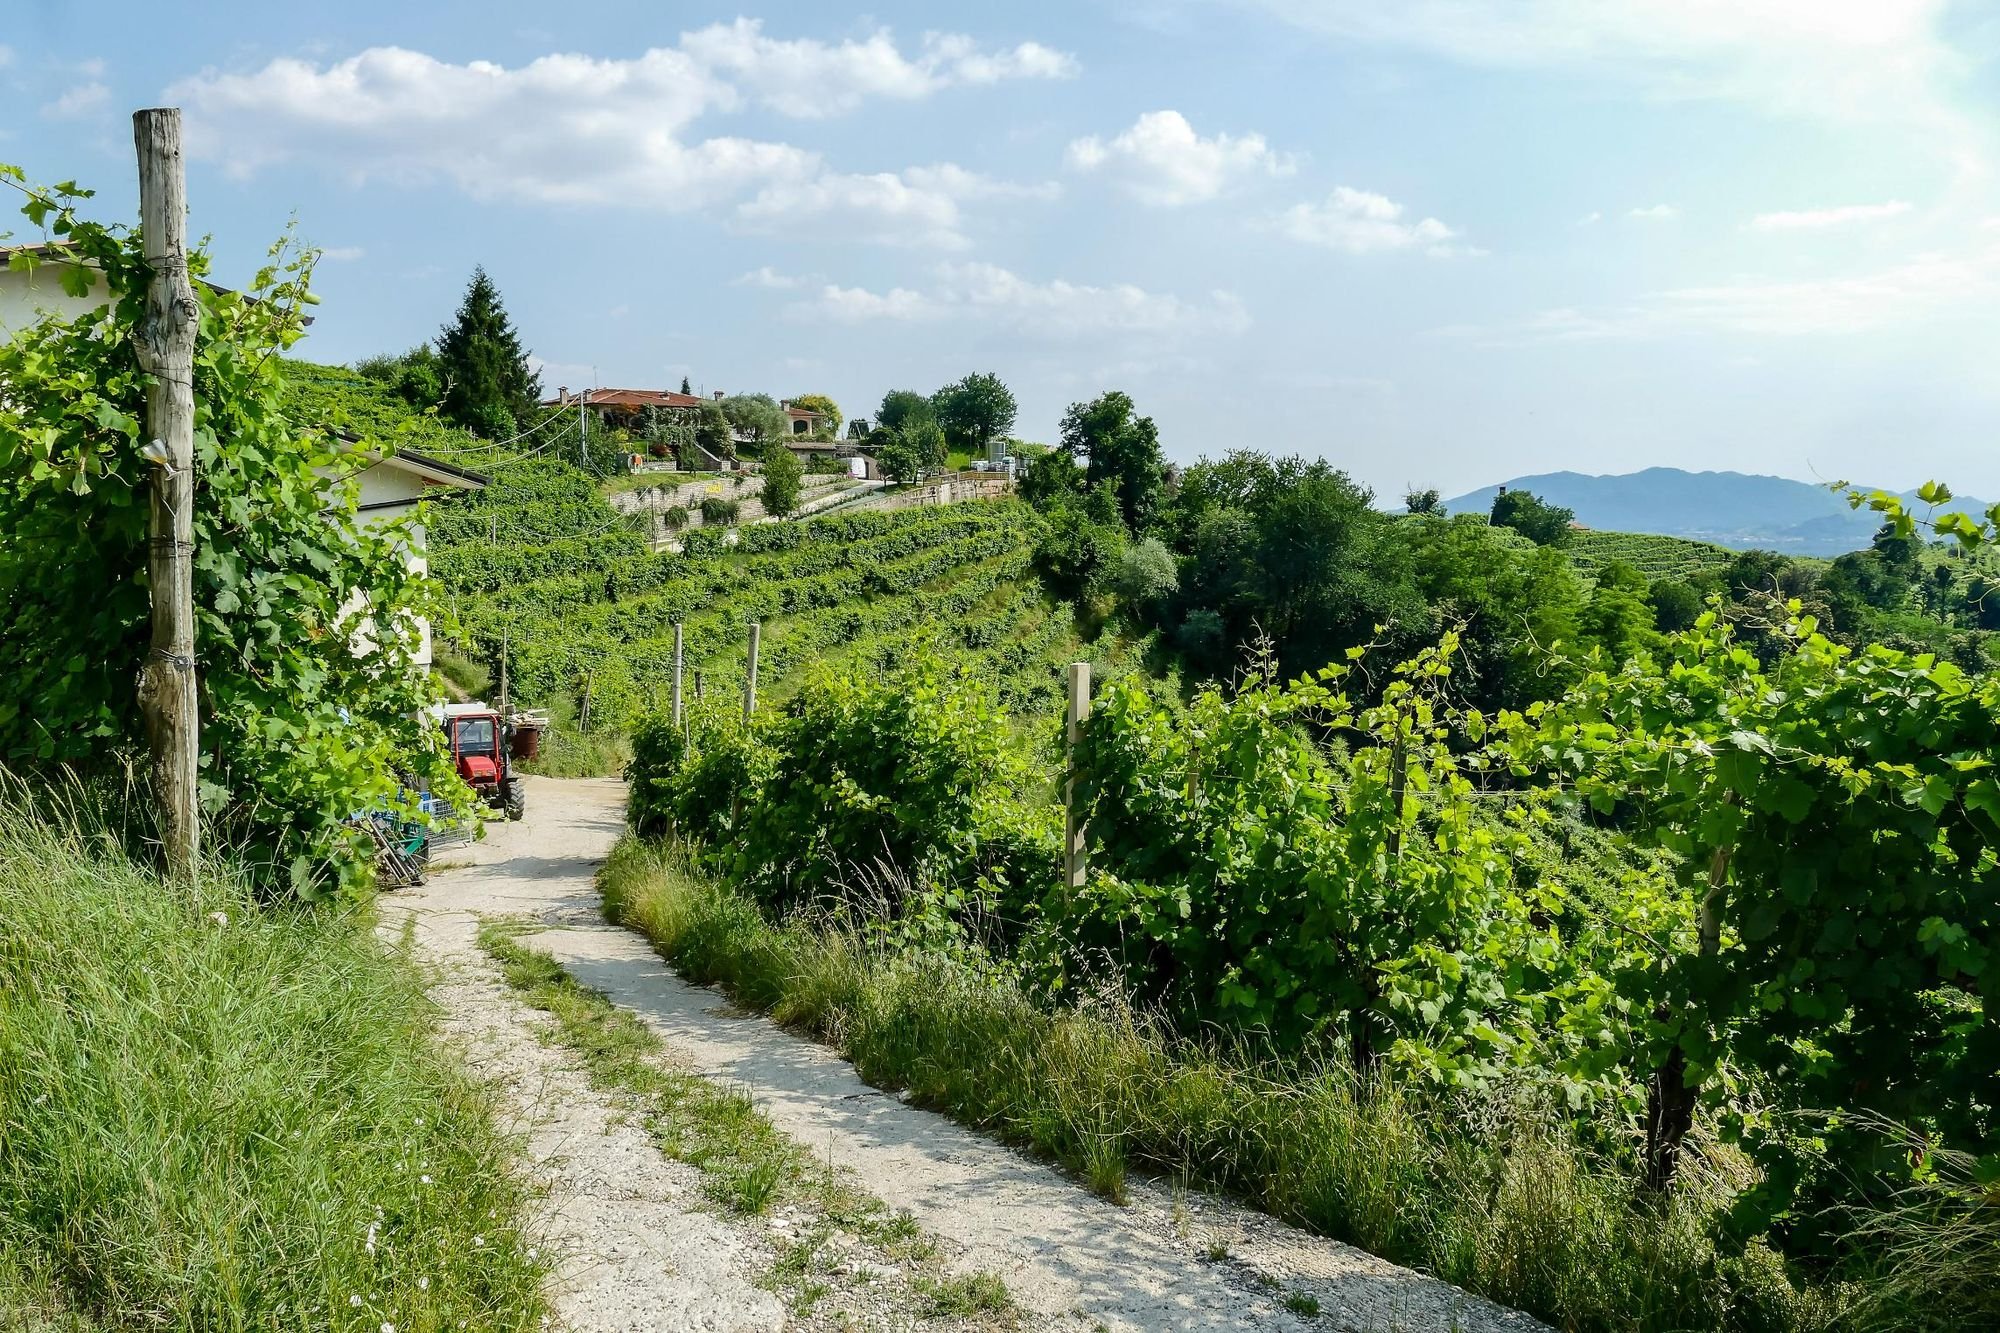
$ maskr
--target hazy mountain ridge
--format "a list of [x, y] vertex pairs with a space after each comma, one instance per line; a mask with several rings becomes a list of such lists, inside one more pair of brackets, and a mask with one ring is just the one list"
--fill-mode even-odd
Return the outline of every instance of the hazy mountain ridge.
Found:
[[[1657, 467], [1630, 474], [1592, 475], [1569, 471], [1520, 477], [1446, 500], [1446, 508], [1452, 513], [1487, 512], [1500, 486], [1527, 490], [1548, 501], [1574, 509], [1577, 521], [1593, 529], [1659, 534], [1704, 541], [1739, 549], [1760, 548], [1792, 554], [1831, 556], [1866, 547], [1881, 520], [1872, 510], [1849, 508], [1845, 498], [1822, 485], [1773, 476]], [[1988, 506], [1984, 500], [1960, 496], [1943, 508], [1981, 515]], [[1900, 493], [1921, 513], [1926, 509], [1909, 491]]]

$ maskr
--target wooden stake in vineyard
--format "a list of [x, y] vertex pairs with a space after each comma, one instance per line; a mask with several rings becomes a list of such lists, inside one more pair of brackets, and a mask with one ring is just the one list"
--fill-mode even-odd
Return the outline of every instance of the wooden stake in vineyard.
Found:
[[1087, 877], [1086, 831], [1078, 809], [1076, 789], [1078, 769], [1077, 752], [1082, 736], [1083, 725], [1090, 715], [1091, 671], [1089, 662], [1076, 662], [1069, 665], [1066, 717], [1068, 760], [1064, 792], [1065, 810], [1065, 887], [1072, 891], [1084, 887]]
[[677, 621], [673, 626], [672, 718], [675, 729], [682, 729], [684, 725], [683, 686], [684, 647], [683, 624]]
[[761, 627], [760, 622], [750, 622], [748, 629], [748, 652], [743, 715], [746, 725], [753, 721], [756, 703]]
[[151, 592], [151, 644], [139, 677], [138, 699], [148, 738], [155, 795], [161, 809], [163, 842], [170, 874], [190, 877], [199, 851], [198, 792], [199, 730], [193, 608], [194, 401], [192, 380], [198, 309], [189, 276], [186, 243], [187, 202], [179, 109], [159, 108], [134, 112], [143, 250], [151, 275], [145, 314], [134, 343], [138, 361], [148, 375], [146, 425], [154, 468], [150, 497], [149, 581]]

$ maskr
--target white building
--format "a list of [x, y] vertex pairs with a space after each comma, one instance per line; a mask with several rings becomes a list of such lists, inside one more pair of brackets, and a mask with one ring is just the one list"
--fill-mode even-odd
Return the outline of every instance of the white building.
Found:
[[[64, 270], [75, 266], [43, 260], [26, 269], [13, 267], [10, 260], [19, 252], [36, 258], [51, 253], [47, 245], [0, 246], [0, 341], [10, 340], [47, 316], [73, 318], [97, 308], [107, 300], [104, 282], [93, 272], [89, 273], [91, 288], [88, 296], [74, 297], [63, 288]], [[363, 522], [382, 523], [410, 513], [420, 500], [440, 490], [479, 490], [488, 484], [484, 476], [406, 449], [388, 457], [377, 455], [359, 471], [360, 511]], [[422, 526], [417, 527], [415, 542], [405, 551], [413, 569], [428, 568]], [[431, 658], [430, 628], [425, 623], [420, 658], [427, 665]]]

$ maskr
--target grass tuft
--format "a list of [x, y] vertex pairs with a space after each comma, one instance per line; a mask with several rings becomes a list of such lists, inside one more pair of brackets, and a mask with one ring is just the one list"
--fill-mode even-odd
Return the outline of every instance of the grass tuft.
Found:
[[227, 864], [204, 865], [195, 885], [171, 885], [119, 853], [112, 835], [86, 813], [31, 814], [11, 792], [0, 797], [0, 1327], [52, 1328], [404, 1330], [537, 1329], [546, 1310], [538, 1290], [543, 1267], [521, 1234], [527, 1204], [486, 1093], [433, 1044], [436, 1014], [412, 965], [384, 947], [363, 911], [259, 905]]
[[[1120, 1197], [1129, 1170], [1143, 1169], [1236, 1197], [1274, 1216], [1440, 1277], [1569, 1330], [1661, 1331], [1695, 1328], [1798, 1333], [1836, 1326], [1857, 1301], [1852, 1285], [1807, 1282], [1760, 1244], [1733, 1255], [1716, 1241], [1726, 1182], [1694, 1173], [1666, 1203], [1643, 1196], [1626, 1164], [1606, 1159], [1568, 1124], [1566, 1114], [1523, 1096], [1468, 1100], [1359, 1077], [1343, 1062], [1270, 1064], [1239, 1050], [1194, 1046], [1112, 999], [1047, 1009], [999, 972], [966, 957], [902, 950], [822, 919], [769, 923], [746, 895], [698, 872], [679, 850], [629, 839], [616, 848], [600, 878], [607, 916], [646, 935], [682, 975], [835, 1045], [869, 1082], [1054, 1158], [1107, 1197]], [[1859, 1327], [1979, 1328], [1949, 1311], [1898, 1305]], [[1217, 1261], [1229, 1253], [1219, 1241], [1207, 1251]], [[1977, 1239], [1958, 1250], [1986, 1253]]]

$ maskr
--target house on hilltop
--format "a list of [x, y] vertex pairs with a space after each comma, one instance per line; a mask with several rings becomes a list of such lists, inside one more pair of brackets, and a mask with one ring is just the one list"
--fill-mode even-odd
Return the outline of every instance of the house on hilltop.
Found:
[[615, 388], [593, 388], [573, 394], [563, 385], [554, 398], [544, 400], [540, 405], [545, 408], [575, 409], [589, 413], [594, 420], [609, 429], [619, 429], [638, 434], [645, 424], [648, 411], [691, 412], [700, 408], [705, 400], [697, 396], [666, 390]]
[[834, 423], [832, 418], [826, 414], [799, 406], [791, 400], [781, 400], [780, 407], [787, 419], [789, 435], [794, 437], [811, 436], [831, 436]]

